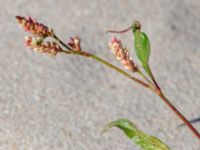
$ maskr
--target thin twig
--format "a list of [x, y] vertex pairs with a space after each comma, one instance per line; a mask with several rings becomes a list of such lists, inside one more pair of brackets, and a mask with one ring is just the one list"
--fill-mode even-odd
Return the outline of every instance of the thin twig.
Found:
[[168, 107], [172, 110], [173, 110], [173, 111], [184, 123], [194, 134], [200, 141], [200, 135], [199, 133], [193, 126], [186, 118], [183, 114], [180, 113], [180, 111], [178, 111], [174, 105], [170, 102], [162, 92], [161, 91], [159, 95], [158, 93], [158, 95]]
[[148, 68], [148, 72], [150, 76], [158, 91], [160, 91], [161, 90], [156, 80], [155, 79], [154, 75], [153, 74], [149, 65], [148, 63], [146, 67]]
[[153, 83], [141, 72], [138, 68], [137, 72], [142, 78], [146, 80], [149, 84], [153, 86]]
[[71, 49], [68, 45], [63, 42], [61, 41], [63, 40], [61, 40], [54, 34], [52, 37], [56, 40], [63, 46], [68, 50], [72, 50]]
[[69, 54], [78, 55], [91, 58], [107, 66], [116, 71], [132, 80], [143, 86], [152, 90], [153, 91], [155, 90], [154, 87], [153, 87], [150, 85], [141, 80], [140, 80], [135, 77], [134, 77], [128, 73], [121, 69], [113, 65], [107, 61], [106, 61], [103, 59], [97, 56], [96, 55], [81, 51], [82, 52], [74, 51], [61, 51], [62, 53]]
[[132, 30], [132, 26], [131, 26], [126, 29], [118, 31], [113, 30], [109, 30], [105, 32], [107, 33], [117, 33], [122, 34], [130, 30], [131, 28]]
[[184, 123], [193, 133], [200, 141], [200, 134], [193, 126], [187, 118], [172, 104], [163, 93], [160, 87], [156, 81], [154, 76], [149, 66], [148, 64], [148, 66], [149, 72], [152, 79], [155, 85], [157, 90], [156, 93], [171, 110], [181, 119]]

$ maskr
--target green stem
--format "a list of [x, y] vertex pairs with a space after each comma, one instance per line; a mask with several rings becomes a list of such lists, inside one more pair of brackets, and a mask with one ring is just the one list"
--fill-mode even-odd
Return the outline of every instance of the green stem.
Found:
[[58, 38], [60, 37], [58, 37], [54, 34], [52, 37], [56, 40], [64, 47], [68, 50], [71, 50], [71, 48], [61, 40]]
[[150, 68], [149, 64], [147, 64], [143, 66], [145, 69], [150, 78], [151, 78], [157, 89], [157, 90], [161, 90], [158, 84], [155, 79], [153, 74]]
[[151, 85], [153, 86], [153, 84], [142, 72], [138, 69], [137, 73], [144, 79]]
[[62, 53], [69, 54], [78, 55], [91, 58], [101, 63], [102, 64], [103, 64], [116, 71], [132, 80], [145, 87], [152, 90], [153, 91], [155, 90], [154, 87], [153, 87], [150, 85], [132, 76], [128, 73], [117, 67], [108, 62], [97, 56], [96, 55], [81, 51], [82, 52], [76, 51], [61, 51]]

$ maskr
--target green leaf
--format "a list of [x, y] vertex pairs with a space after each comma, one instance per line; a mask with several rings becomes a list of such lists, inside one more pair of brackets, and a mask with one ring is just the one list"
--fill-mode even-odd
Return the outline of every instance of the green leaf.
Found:
[[147, 36], [144, 32], [140, 32], [140, 30], [136, 30], [134, 33], [135, 39], [134, 41], [135, 49], [137, 56], [141, 62], [143, 66], [147, 65], [149, 60], [150, 52], [150, 42]]
[[159, 139], [149, 135], [143, 132], [138, 129], [137, 128], [132, 122], [126, 119], [120, 119], [118, 120], [117, 120], [108, 124], [104, 129], [103, 132], [104, 132], [111, 128], [112, 127], [116, 127], [120, 129], [132, 140], [144, 150], [169, 150], [171, 149], [160, 140]]

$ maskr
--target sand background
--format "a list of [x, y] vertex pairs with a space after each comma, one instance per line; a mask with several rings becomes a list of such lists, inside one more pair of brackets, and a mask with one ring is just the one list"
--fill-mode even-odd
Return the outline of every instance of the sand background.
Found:
[[[195, 118], [200, 117], [200, 79], [200, 48], [200, 14], [200, 1], [196, 0], [150, 0], [95, 0], [91, 1], [83, 0], [39, 0], [9, 0], [5, 1], [1, 0], [0, 19], [0, 98], [0, 150], [104, 150], [130, 150], [137, 149], [136, 145], [126, 138], [122, 132], [117, 129], [112, 129], [104, 135], [99, 134], [106, 123], [121, 118], [129, 118], [142, 130], [163, 140], [174, 150], [200, 150], [200, 143], [187, 128], [176, 128], [181, 122], [154, 94], [119, 74], [93, 61], [80, 57], [59, 55], [53, 58], [33, 52], [23, 46], [24, 31], [18, 26], [14, 17], [16, 15], [32, 16], [52, 28], [64, 41], [68, 41], [69, 37], [79, 35], [82, 40], [82, 46], [87, 50], [120, 66], [109, 51], [107, 44], [112, 35], [105, 35], [106, 29], [122, 29], [131, 25], [134, 19], [140, 20], [143, 26], [143, 30], [147, 33], [151, 41], [152, 49], [150, 63], [157, 79], [166, 94], [182, 113], [189, 118]], [[117, 35], [132, 52], [134, 58], [136, 58], [133, 49], [131, 32], [124, 35]], [[200, 123], [196, 123], [195, 127], [200, 131]]]

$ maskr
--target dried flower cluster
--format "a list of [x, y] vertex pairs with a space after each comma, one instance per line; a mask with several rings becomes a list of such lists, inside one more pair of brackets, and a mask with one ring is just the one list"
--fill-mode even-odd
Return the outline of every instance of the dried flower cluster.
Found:
[[63, 50], [62, 49], [57, 43], [53, 41], [52, 42], [46, 41], [48, 42], [43, 42], [43, 39], [39, 38], [25, 37], [25, 45], [34, 50], [35, 51], [41, 52], [42, 53], [46, 53], [52, 55], [56, 55], [59, 51]]
[[68, 44], [71, 48], [72, 50], [77, 51], [81, 51], [81, 42], [79, 37], [75, 36], [76, 37], [71, 37], [69, 42], [68, 43]]
[[[34, 50], [34, 51], [38, 51], [42, 53], [46, 53], [51, 55], [55, 55], [59, 52], [63, 50], [60, 45], [60, 44], [69, 50], [76, 51], [81, 51], [81, 41], [79, 37], [75, 36], [76, 37], [71, 37], [69, 42], [66, 44], [59, 40], [55, 35], [53, 31], [53, 30], [31, 18], [32, 17], [26, 17], [16, 16], [16, 18], [18, 22], [25, 30], [35, 37], [25, 37], [25, 46], [26, 46]], [[51, 37], [53, 38], [58, 42], [52, 41], [43, 42], [46, 37]]]
[[50, 41], [44, 42], [44, 39], [47, 37], [53, 36], [54, 35], [53, 30], [31, 18], [32, 17], [26, 17], [16, 16], [16, 18], [18, 22], [27, 32], [32, 33], [30, 34], [36, 37], [25, 37], [25, 46], [26, 46], [34, 50], [42, 53], [46, 53], [50, 55], [55, 55], [60, 51], [63, 49], [59, 46], [59, 44], [53, 41]]
[[129, 55], [128, 49], [123, 47], [122, 43], [121, 42], [121, 41], [114, 37], [109, 43], [109, 46], [111, 51], [115, 56], [117, 60], [119, 60], [124, 67], [126, 69], [130, 71], [134, 71], [133, 72], [137, 71], [138, 68], [137, 67], [130, 56]]
[[53, 30], [42, 24], [38, 22], [34, 19], [33, 19], [30, 17], [26, 17], [16, 16], [16, 18], [19, 24], [23, 26], [22, 27], [26, 30], [25, 31], [29, 32], [34, 35], [36, 36], [45, 37], [43, 38], [54, 35]]

